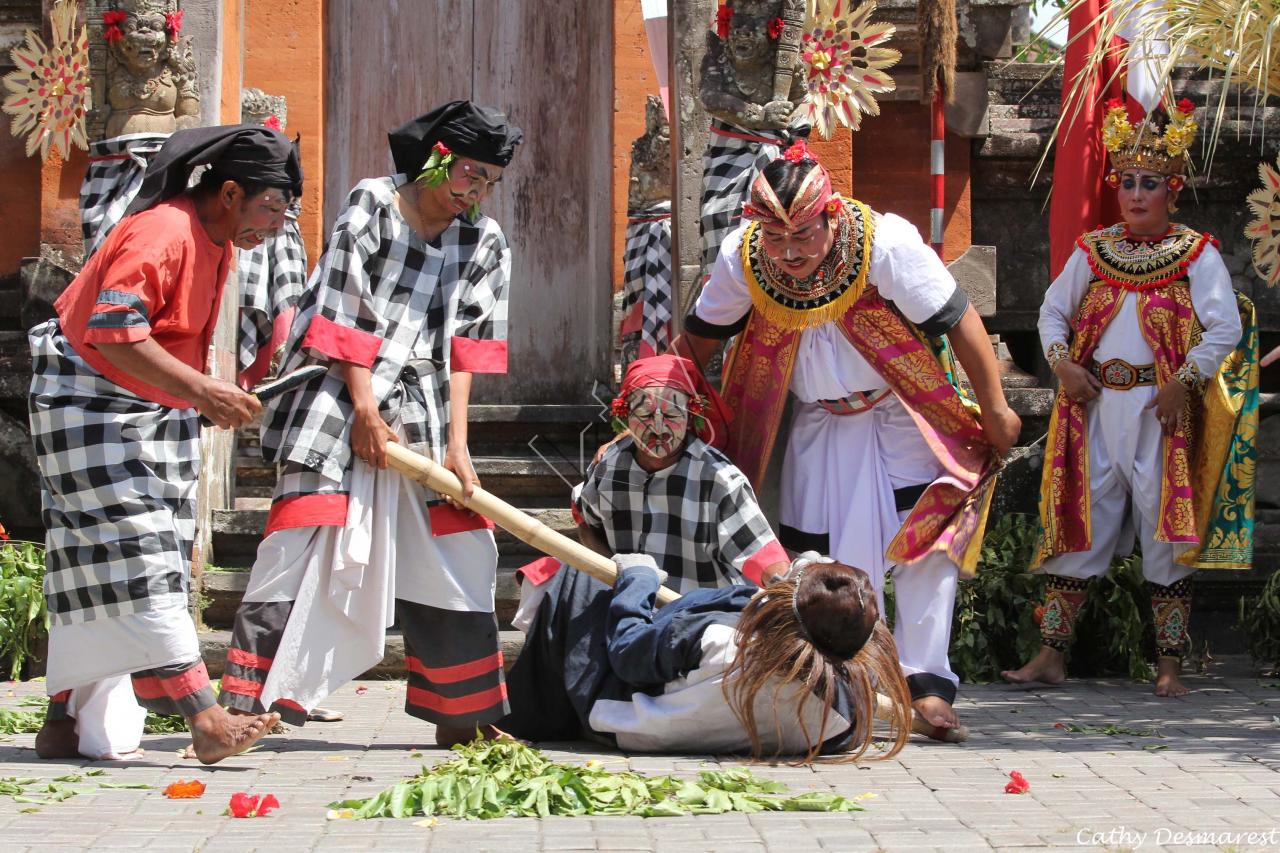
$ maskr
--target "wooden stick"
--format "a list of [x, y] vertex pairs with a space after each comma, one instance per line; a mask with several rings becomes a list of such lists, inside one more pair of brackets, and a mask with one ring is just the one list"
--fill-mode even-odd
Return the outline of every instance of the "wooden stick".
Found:
[[[487, 491], [478, 488], [466, 504], [468, 508], [486, 517], [532, 547], [611, 586], [616, 578], [616, 567], [612, 560], [568, 538]], [[403, 475], [441, 494], [461, 502], [463, 496], [461, 484], [456, 475], [426, 456], [410, 450], [395, 442], [387, 442], [388, 464]], [[660, 606], [670, 603], [680, 598], [678, 593], [663, 586], [658, 592], [657, 599]]]
[[[466, 504], [468, 508], [483, 515], [529, 545], [611, 586], [616, 579], [617, 569], [613, 561], [553, 530], [541, 522], [479, 487]], [[462, 502], [462, 486], [456, 475], [434, 461], [395, 442], [387, 442], [388, 465], [405, 476], [441, 494]], [[945, 742], [963, 742], [969, 734], [965, 727], [936, 730], [921, 718], [913, 714], [913, 731]], [[885, 721], [892, 719], [892, 707], [888, 698], [877, 694], [876, 718]], [[662, 586], [656, 595], [659, 606], [678, 600], [679, 594]]]

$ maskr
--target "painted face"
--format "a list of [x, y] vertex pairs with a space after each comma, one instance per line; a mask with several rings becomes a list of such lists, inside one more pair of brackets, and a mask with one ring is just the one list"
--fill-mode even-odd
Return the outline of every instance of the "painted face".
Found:
[[436, 188], [437, 200], [441, 207], [456, 215], [480, 204], [491, 195], [503, 172], [502, 167], [459, 156], [450, 166], [448, 179]]
[[1126, 224], [1132, 233], [1144, 235], [1158, 235], [1167, 230], [1169, 219], [1168, 203], [1171, 191], [1165, 177], [1158, 173], [1140, 169], [1126, 169], [1120, 173], [1120, 181], [1117, 191], [1122, 214]]
[[288, 206], [288, 195], [283, 189], [271, 188], [241, 202], [240, 209], [241, 218], [232, 243], [239, 249], [252, 249], [261, 244], [281, 230], [284, 224], [285, 212]]
[[816, 271], [831, 249], [832, 232], [827, 215], [823, 213], [792, 231], [767, 223], [761, 225], [763, 248], [771, 260], [791, 276], [802, 279], [810, 276]]
[[629, 410], [627, 426], [641, 449], [649, 455], [660, 458], [674, 454], [682, 445], [689, 430], [689, 395], [681, 391], [663, 386], [650, 386], [635, 390], [627, 399]]

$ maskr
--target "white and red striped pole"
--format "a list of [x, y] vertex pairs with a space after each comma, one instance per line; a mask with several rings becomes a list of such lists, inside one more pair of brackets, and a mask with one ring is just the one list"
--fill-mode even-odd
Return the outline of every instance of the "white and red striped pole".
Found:
[[930, 150], [931, 186], [930, 244], [940, 258], [943, 253], [945, 194], [945, 101], [942, 86], [938, 85], [935, 91], [931, 108], [931, 146]]

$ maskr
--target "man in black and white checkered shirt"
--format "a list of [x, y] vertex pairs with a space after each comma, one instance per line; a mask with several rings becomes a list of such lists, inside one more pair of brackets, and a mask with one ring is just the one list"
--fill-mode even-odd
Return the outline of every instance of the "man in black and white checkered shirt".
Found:
[[[209, 764], [247, 749], [277, 721], [274, 715], [235, 719], [216, 704], [188, 608], [197, 480], [200, 466], [199, 415], [224, 428], [242, 427], [262, 407], [254, 397], [204, 371], [233, 248], [253, 248], [282, 226], [286, 205], [303, 188], [301, 167], [295, 148], [278, 132], [246, 126], [190, 129], [173, 134], [154, 157], [125, 216], [55, 304], [57, 317], [30, 330], [34, 370], [30, 394], [32, 437], [40, 469], [47, 540], [45, 591], [50, 617], [47, 687], [52, 700], [35, 748], [40, 758], [117, 757], [137, 750], [143, 718], [127, 711], [129, 691], [149, 710], [186, 716], [198, 758]], [[187, 189], [192, 170], [208, 166], [197, 187]]]
[[471, 740], [477, 729], [496, 737], [493, 724], [507, 712], [494, 603], [497, 555], [491, 524], [386, 468], [386, 442], [395, 440], [431, 456], [459, 476], [467, 490], [479, 485], [467, 451], [467, 407], [473, 373], [506, 373], [507, 290], [511, 255], [500, 226], [479, 211], [523, 136], [500, 113], [460, 100], [440, 107], [389, 134], [397, 175], [361, 181], [352, 191], [297, 310], [281, 371], [319, 363], [329, 371], [268, 406], [261, 437], [265, 457], [281, 467], [263, 542], [236, 619], [219, 700], [240, 712], [279, 711], [287, 723], [301, 725], [326, 695], [382, 660], [386, 629], [397, 619], [405, 634], [409, 680], [406, 712], [435, 723], [440, 744]]

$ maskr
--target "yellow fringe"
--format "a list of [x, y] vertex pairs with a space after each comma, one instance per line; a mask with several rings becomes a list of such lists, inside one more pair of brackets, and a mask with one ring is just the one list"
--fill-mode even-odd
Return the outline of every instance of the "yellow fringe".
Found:
[[862, 295], [866, 287], [871, 257], [874, 228], [873, 212], [859, 201], [845, 198], [843, 203], [856, 206], [861, 216], [863, 227], [863, 238], [860, 250], [858, 277], [840, 297], [818, 308], [810, 309], [794, 309], [776, 302], [764, 289], [754, 272], [750, 249], [755, 231], [759, 228], [759, 223], [752, 223], [744, 233], [741, 248], [741, 260], [754, 308], [769, 322], [790, 331], [812, 328], [841, 318]]

